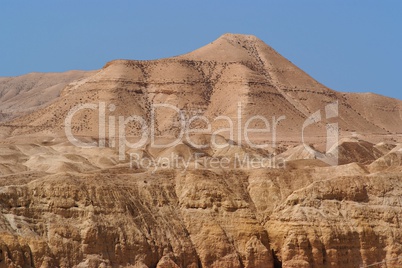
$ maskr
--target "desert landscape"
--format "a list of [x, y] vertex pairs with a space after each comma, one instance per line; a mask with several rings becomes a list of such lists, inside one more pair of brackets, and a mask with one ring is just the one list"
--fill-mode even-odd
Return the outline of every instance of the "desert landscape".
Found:
[[402, 267], [402, 101], [370, 93], [346, 93], [333, 90], [318, 82], [254, 35], [226, 34], [193, 52], [173, 57], [154, 60], [116, 60], [106, 63], [102, 69], [93, 71], [71, 71], [63, 73], [32, 73], [17, 77], [1, 77], [0, 83], [0, 267], [112, 267], [165, 268], [303, 268]]

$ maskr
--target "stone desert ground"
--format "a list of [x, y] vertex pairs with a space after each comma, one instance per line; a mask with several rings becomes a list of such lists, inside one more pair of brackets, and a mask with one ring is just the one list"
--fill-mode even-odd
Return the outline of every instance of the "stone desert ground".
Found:
[[[190, 53], [174, 57], [150, 61], [116, 60], [95, 71], [72, 71], [64, 73], [33, 73], [17, 77], [0, 77], [0, 267], [157, 267], [216, 268], [337, 267], [342, 268], [363, 267], [384, 261], [388, 267], [402, 267], [402, 101], [374, 94], [341, 93], [328, 88], [316, 81], [255, 36], [225, 34], [213, 42]], [[236, 166], [238, 159], [269, 159], [268, 165], [257, 167], [246, 165]], [[182, 118], [195, 118], [188, 127], [205, 131], [182, 137]], [[255, 130], [268, 126], [261, 118], [267, 118], [269, 133], [249, 133], [250, 142], [244, 142], [246, 123]], [[149, 138], [141, 143], [144, 131], [155, 129], [155, 144], [174, 144], [165, 148], [156, 147]], [[167, 166], [155, 160], [169, 158], [182, 160], [178, 166]], [[221, 117], [234, 119], [233, 134], [228, 130], [211, 135], [231, 125]], [[226, 160], [227, 167], [213, 165], [211, 159]], [[325, 160], [328, 155], [337, 160], [337, 165]]]

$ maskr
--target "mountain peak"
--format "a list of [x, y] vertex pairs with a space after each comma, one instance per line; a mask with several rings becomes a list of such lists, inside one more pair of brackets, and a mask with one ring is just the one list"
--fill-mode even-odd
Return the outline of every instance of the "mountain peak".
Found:
[[224, 39], [234, 41], [261, 41], [259, 38], [254, 35], [240, 34], [228, 33], [226, 33], [222, 35], [216, 40], [220, 39]]
[[231, 62], [238, 61], [238, 62], [250, 60], [250, 56], [254, 55], [254, 57], [258, 47], [261, 48], [263, 47], [273, 50], [261, 40], [253, 35], [238, 34], [226, 33], [221, 36], [212, 42], [204, 46], [189, 53], [179, 56], [179, 58], [184, 58], [194, 60], [202, 60], [225, 61]]

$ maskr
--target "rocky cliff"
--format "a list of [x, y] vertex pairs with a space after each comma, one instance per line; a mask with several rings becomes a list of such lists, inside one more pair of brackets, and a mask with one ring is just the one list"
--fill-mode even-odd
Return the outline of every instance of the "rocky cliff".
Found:
[[[256, 37], [227, 34], [208, 45], [188, 54], [172, 58], [153, 61], [116, 60], [106, 64], [103, 69], [89, 73], [74, 73], [73, 83], [61, 74], [37, 87], [25, 83], [30, 77], [1, 79], [2, 106], [12, 107], [13, 114], [0, 128], [0, 267], [176, 267], [197, 268], [358, 267], [386, 261], [387, 267], [402, 267], [402, 168], [400, 144], [402, 101], [375, 95], [340, 93], [327, 88], [314, 80]], [[146, 123], [152, 121], [152, 107], [156, 104], [169, 104], [185, 114], [199, 116], [194, 125], [205, 128], [201, 123], [224, 115], [237, 121], [240, 116], [245, 121], [255, 115], [269, 119], [285, 117], [277, 127], [275, 136], [253, 136], [253, 142], [273, 144], [265, 149], [242, 142], [224, 131], [218, 137], [221, 146], [212, 143], [211, 132], [194, 135], [168, 148], [154, 148], [150, 140], [138, 148], [122, 148], [118, 135], [120, 117], [141, 116]], [[171, 110], [156, 112], [157, 142], [166, 143], [178, 137], [178, 116]], [[72, 117], [72, 134], [80, 141], [97, 145], [84, 147], [75, 146], [65, 135], [66, 120], [72, 108], [87, 104], [94, 105]], [[328, 125], [335, 122], [339, 124], [338, 139], [331, 148], [326, 148]], [[136, 124], [126, 125], [124, 138], [136, 139], [145, 130]], [[24, 107], [22, 102], [37, 94], [49, 96], [44, 103]], [[326, 152], [337, 157], [337, 165], [327, 163], [318, 157]], [[302, 137], [303, 125], [312, 120], [304, 141]], [[337, 113], [332, 118], [328, 106], [337, 103]], [[104, 126], [98, 113], [101, 106], [106, 112]], [[213, 122], [210, 132], [223, 127], [217, 122]], [[181, 162], [172, 166], [160, 159], [168, 159]], [[318, 111], [322, 120], [311, 118]], [[99, 131], [100, 123], [106, 132], [106, 136]], [[194, 143], [208, 145], [199, 149]], [[253, 127], [262, 127], [259, 121]]]

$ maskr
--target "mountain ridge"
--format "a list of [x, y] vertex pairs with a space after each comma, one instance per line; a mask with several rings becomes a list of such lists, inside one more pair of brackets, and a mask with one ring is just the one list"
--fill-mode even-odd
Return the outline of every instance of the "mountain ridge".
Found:
[[[256, 37], [236, 34], [226, 34], [211, 43], [192, 52], [174, 57], [148, 61], [126, 60], [116, 60], [106, 63], [104, 67], [77, 82], [72, 82], [60, 91], [60, 97], [55, 98], [50, 106], [40, 106], [46, 109], [20, 117], [8, 123], [9, 126], [30, 125], [38, 129], [50, 131], [57, 129], [62, 130], [63, 120], [71, 108], [83, 102], [113, 102], [124, 117], [135, 114], [149, 119], [149, 107], [156, 104], [168, 103], [189, 113], [197, 109], [209, 119], [223, 114], [235, 119], [238, 102], [243, 104], [243, 115], [245, 119], [257, 114], [269, 118], [273, 116], [277, 118], [283, 115], [288, 119], [283, 121], [283, 128], [278, 130], [281, 137], [294, 136], [291, 141], [300, 143], [302, 124], [310, 115], [319, 110], [324, 111], [327, 104], [338, 101], [339, 109], [339, 124], [342, 136], [348, 136], [355, 132], [366, 136], [365, 132], [376, 133], [383, 136], [392, 133], [402, 133], [400, 111], [402, 111], [402, 102], [393, 100], [393, 109], [387, 107], [386, 97], [367, 97], [350, 93], [337, 92], [322, 85]], [[95, 115], [86, 115], [91, 117], [92, 126], [85, 124], [77, 134], [89, 136], [94, 135], [94, 126], [98, 123]], [[172, 135], [178, 131], [173, 128], [174, 123], [169, 123], [162, 117], [157, 120], [161, 123], [161, 133]], [[313, 134], [323, 128], [323, 124], [312, 125]], [[368, 98], [375, 106], [366, 107], [363, 103]], [[370, 115], [381, 114], [381, 118]], [[50, 113], [54, 119], [47, 118]], [[389, 113], [384, 114], [383, 109]]]
[[[117, 60], [106, 63], [102, 69], [88, 73], [46, 75], [38, 74], [12, 79], [5, 85], [0, 77], [1, 107], [9, 107], [7, 117], [0, 124], [0, 267], [46, 267], [227, 268], [352, 268], [387, 261], [387, 267], [397, 268], [402, 266], [402, 206], [401, 101], [371, 94], [339, 93], [319, 83], [255, 37], [229, 34], [196, 51], [175, 57], [151, 61]], [[143, 135], [154, 126], [156, 133], [139, 146], [130, 146], [135, 142], [141, 143]], [[181, 129], [204, 130], [204, 132], [180, 136]], [[270, 132], [258, 133], [244, 131], [248, 127], [255, 129], [264, 128]], [[230, 132], [230, 126], [236, 130], [233, 136]], [[186, 119], [184, 128], [180, 119]]]

